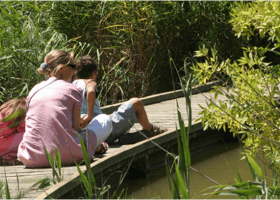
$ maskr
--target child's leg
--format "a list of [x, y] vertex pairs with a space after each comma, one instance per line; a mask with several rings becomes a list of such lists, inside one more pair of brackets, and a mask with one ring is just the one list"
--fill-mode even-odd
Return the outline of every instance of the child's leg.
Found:
[[105, 141], [106, 143], [111, 144], [122, 135], [126, 133], [134, 124], [136, 120], [136, 113], [134, 109], [134, 107], [130, 101], [127, 101], [119, 107], [117, 111], [113, 112], [111, 116], [113, 127], [112, 133], [109, 136]]
[[[149, 131], [151, 136], [157, 135], [157, 134], [168, 130], [164, 129], [162, 130], [158, 128], [160, 127], [154, 126], [149, 122], [146, 112], [142, 103], [139, 98], [133, 98], [123, 104], [119, 107], [118, 111], [114, 112], [111, 116], [113, 124], [113, 128], [112, 132], [109, 136], [105, 141], [109, 144], [111, 144], [117, 139], [118, 139], [128, 131], [134, 124], [137, 118], [139, 122], [143, 129]], [[155, 130], [155, 129], [159, 129], [160, 130]]]
[[105, 114], [100, 114], [98, 115], [92, 119], [92, 120], [85, 129], [88, 128], [88, 129], [93, 131], [96, 135], [97, 139], [97, 145], [101, 144], [108, 136], [111, 133], [112, 129], [112, 122], [111, 117]]
[[145, 110], [143, 105], [139, 98], [133, 98], [128, 101], [133, 105], [138, 121], [144, 130], [150, 130], [152, 129], [152, 125], [149, 121]]
[[142, 103], [139, 98], [134, 98], [129, 100], [132, 104], [135, 110], [135, 111], [138, 121], [144, 130], [147, 130], [150, 134], [151, 137], [167, 131], [168, 131], [168, 129], [157, 126], [150, 123], [147, 116], [146, 112]]

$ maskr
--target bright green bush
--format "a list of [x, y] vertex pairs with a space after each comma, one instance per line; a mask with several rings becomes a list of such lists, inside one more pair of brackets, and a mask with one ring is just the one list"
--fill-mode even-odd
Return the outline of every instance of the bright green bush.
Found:
[[[197, 71], [200, 83], [204, 83], [213, 76], [226, 75], [230, 80], [232, 84], [231, 88], [226, 88], [216, 87], [213, 91], [215, 95], [210, 100], [207, 108], [203, 108], [202, 115], [202, 121], [206, 129], [209, 127], [218, 129], [222, 128], [226, 129], [228, 127], [234, 135], [243, 134], [240, 135], [244, 142], [247, 153], [254, 155], [257, 151], [262, 151], [271, 158], [271, 163], [279, 171], [280, 163], [279, 149], [280, 129], [280, 123], [279, 118], [280, 114], [279, 103], [279, 97], [280, 93], [279, 88], [279, 64], [272, 64], [265, 61], [265, 56], [267, 52], [273, 52], [277, 53], [279, 47], [280, 37], [280, 19], [279, 2], [252, 2], [254, 3], [236, 4], [236, 8], [233, 9], [231, 22], [238, 37], [244, 36], [248, 39], [255, 37], [265, 38], [274, 45], [272, 46], [249, 46], [243, 48], [243, 56], [236, 60], [228, 59], [220, 63], [217, 58], [219, 54], [214, 48], [209, 52], [207, 48], [203, 47], [196, 52], [196, 56], [205, 57], [206, 61], [203, 63], [197, 63], [195, 70]], [[226, 101], [215, 102], [218, 95], [225, 95]]]

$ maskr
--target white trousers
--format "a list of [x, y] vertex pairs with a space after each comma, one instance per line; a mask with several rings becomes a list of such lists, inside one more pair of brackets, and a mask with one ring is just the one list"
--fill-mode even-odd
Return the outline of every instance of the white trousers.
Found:
[[[112, 131], [113, 127], [112, 123], [112, 119], [108, 115], [104, 114], [99, 114], [91, 120], [91, 122], [82, 130], [86, 130], [88, 127], [88, 129], [93, 131], [96, 135], [97, 141], [97, 146], [103, 142], [104, 142], [107, 137], [109, 136]], [[81, 114], [81, 117], [85, 116], [87, 114]]]

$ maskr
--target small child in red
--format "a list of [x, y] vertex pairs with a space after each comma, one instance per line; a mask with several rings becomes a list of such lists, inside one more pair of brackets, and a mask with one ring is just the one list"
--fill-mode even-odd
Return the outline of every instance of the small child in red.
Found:
[[[7, 163], [16, 163], [18, 147], [22, 139], [23, 135], [25, 131], [25, 118], [26, 108], [25, 106], [26, 98], [21, 98], [23, 99], [13, 99], [6, 102], [0, 107], [0, 163], [4, 162]], [[11, 119], [7, 120], [8, 119], [4, 119], [11, 115]], [[12, 115], [10, 114], [14, 114], [14, 116]]]

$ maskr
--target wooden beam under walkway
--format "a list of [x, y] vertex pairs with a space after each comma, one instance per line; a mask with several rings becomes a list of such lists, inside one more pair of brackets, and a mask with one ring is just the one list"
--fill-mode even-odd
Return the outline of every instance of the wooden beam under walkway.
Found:
[[[71, 190], [79, 188], [81, 183], [79, 174], [75, 166], [62, 167], [63, 180], [59, 183], [51, 187], [36, 191], [36, 189], [30, 187], [39, 180], [47, 177], [52, 178], [52, 169], [48, 168], [34, 169], [27, 169], [22, 165], [18, 165], [16, 166], [0, 166], [0, 175], [3, 180], [6, 174], [12, 197], [15, 198], [20, 190], [23, 194], [23, 198], [33, 199], [58, 198], [70, 198]], [[150, 166], [144, 166], [144, 168], [151, 168], [157, 165], [157, 159], [159, 156], [154, 152], [162, 152], [163, 156], [166, 153], [149, 140], [145, 140], [135, 144], [129, 145], [110, 146], [110, 147], [107, 153], [100, 157], [95, 157], [93, 162], [91, 163], [91, 167], [96, 179], [102, 179], [102, 177], [107, 177], [115, 171], [125, 168], [133, 160], [135, 162], [145, 161], [143, 163]], [[182, 90], [175, 91], [154, 95], [147, 97], [141, 99], [147, 112], [149, 120], [153, 123], [169, 129], [169, 131], [152, 138], [150, 139], [159, 145], [167, 149], [172, 145], [176, 145], [177, 139], [177, 135], [175, 130], [178, 123], [176, 104], [174, 96], [178, 97], [178, 101], [182, 115], [186, 125], [187, 121], [185, 99]], [[210, 93], [207, 92], [215, 85], [220, 85], [220, 82], [214, 82], [193, 88], [192, 105], [192, 121], [198, 118], [201, 109], [198, 105], [206, 106], [206, 97], [210, 97]], [[199, 122], [192, 125], [190, 138], [196, 138], [196, 141], [192, 143], [198, 148], [200, 147], [200, 143], [204, 140], [204, 145], [212, 141], [211, 140], [212, 136], [206, 137], [202, 132], [202, 127], [200, 122]], [[118, 108], [119, 104], [116, 105], [108, 106], [102, 108], [104, 113], [111, 113]], [[136, 124], [130, 132], [134, 132], [141, 129], [140, 125]], [[86, 171], [86, 167], [83, 164], [80, 168], [84, 172]], [[220, 139], [220, 135], [217, 139]]]

